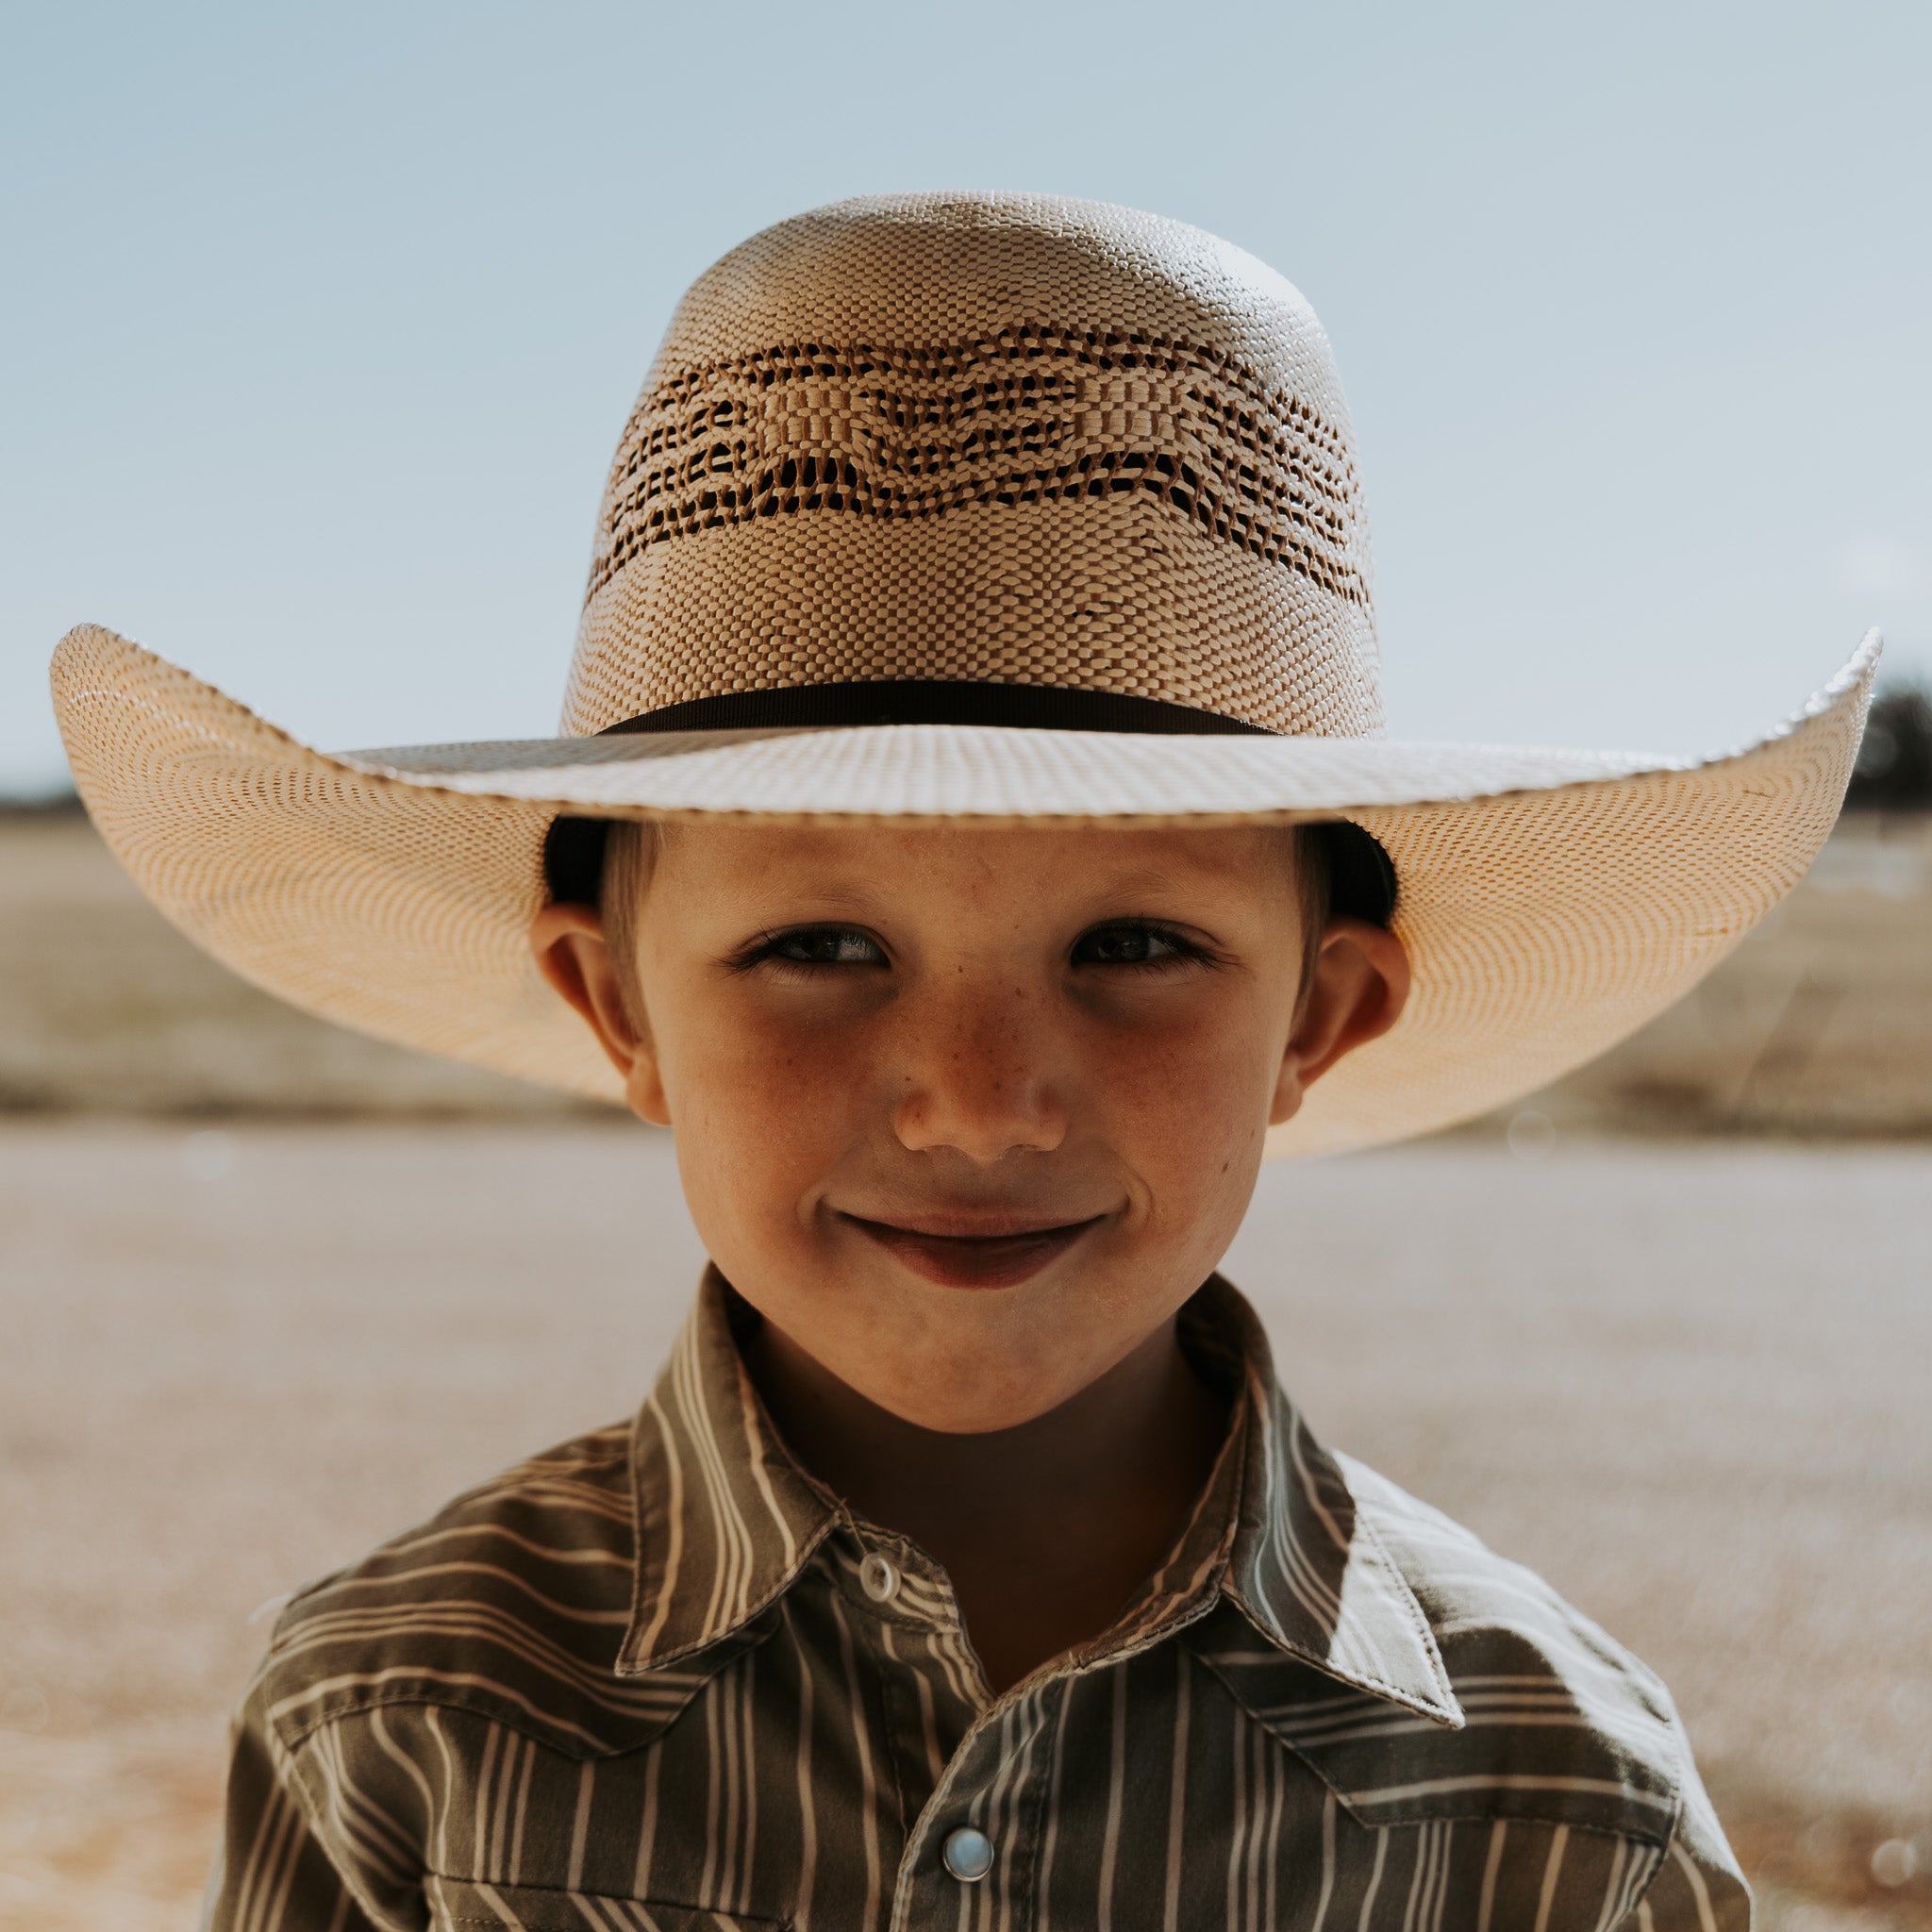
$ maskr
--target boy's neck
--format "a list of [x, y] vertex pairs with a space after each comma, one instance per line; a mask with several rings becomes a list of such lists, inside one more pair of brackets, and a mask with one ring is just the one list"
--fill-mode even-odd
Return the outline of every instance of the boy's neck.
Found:
[[1002, 1691], [1048, 1659], [1104, 1632], [1177, 1540], [1209, 1474], [1227, 1428], [1225, 1408], [1190, 1365], [1172, 1318], [1118, 1364], [1060, 1406], [1019, 1426], [980, 1435], [928, 1430], [878, 1407], [833, 1375], [791, 1336], [759, 1320], [741, 1336], [746, 1365], [783, 1437], [806, 1468], [864, 1518], [912, 1539], [946, 1570], [991, 1691]]

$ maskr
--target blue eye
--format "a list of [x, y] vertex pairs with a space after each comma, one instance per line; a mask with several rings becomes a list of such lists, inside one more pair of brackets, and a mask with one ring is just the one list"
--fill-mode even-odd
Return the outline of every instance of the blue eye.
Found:
[[875, 940], [857, 929], [826, 925], [798, 928], [771, 937], [759, 950], [758, 956], [797, 965], [819, 967], [884, 964], [884, 954]]
[[1156, 925], [1135, 922], [1121, 922], [1092, 929], [1074, 943], [1072, 957], [1074, 963], [1131, 967], [1168, 964], [1200, 957], [1199, 950], [1178, 935]]

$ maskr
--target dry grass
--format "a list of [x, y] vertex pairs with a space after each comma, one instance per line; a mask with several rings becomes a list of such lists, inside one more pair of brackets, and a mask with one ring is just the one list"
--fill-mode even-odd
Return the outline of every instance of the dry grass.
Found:
[[[266, 1603], [426, 1511], [455, 1489], [529, 1450], [634, 1407], [682, 1309], [700, 1259], [661, 1137], [590, 1126], [235, 1128], [44, 1122], [0, 1132], [0, 1928], [187, 1928], [213, 1835], [224, 1717], [262, 1640]], [[1459, 1142], [1269, 1173], [1229, 1266], [1268, 1315], [1285, 1373], [1322, 1429], [1536, 1566], [1663, 1671], [1681, 1699], [1715, 1794], [1767, 1890], [1774, 1927], [1932, 1924], [1932, 1887], [1882, 1888], [1871, 1874], [1878, 1844], [1910, 1840], [1932, 1866], [1931, 1410], [1932, 1307], [1924, 1293], [1932, 1149], [1559, 1143], [1545, 1159]]]
[[1846, 817], [1801, 887], [1715, 973], [1637, 1037], [1531, 1103], [1562, 1123], [1639, 1132], [1758, 1133], [1821, 1137], [1932, 1135], [1932, 815]]
[[584, 1112], [578, 1104], [535, 1087], [375, 1041], [301, 1013], [241, 980], [196, 948], [149, 908], [78, 812], [0, 818], [0, 1112], [97, 1112], [143, 1115], [263, 1113], [286, 1116], [546, 1118]]

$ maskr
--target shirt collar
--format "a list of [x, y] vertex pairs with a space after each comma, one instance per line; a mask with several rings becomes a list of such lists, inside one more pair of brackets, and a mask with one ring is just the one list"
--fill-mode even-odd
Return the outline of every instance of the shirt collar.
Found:
[[[1231, 1403], [1229, 1436], [1194, 1515], [1167, 1561], [1102, 1640], [1070, 1662], [1087, 1668], [1194, 1620], [1224, 1595], [1273, 1647], [1350, 1685], [1453, 1726], [1463, 1721], [1426, 1621], [1409, 1583], [1380, 1545], [1340, 1470], [1278, 1385], [1262, 1324], [1240, 1292], [1215, 1275], [1183, 1310], [1184, 1340], [1197, 1361], [1223, 1383]], [[632, 1471], [637, 1540], [632, 1614], [616, 1669], [630, 1675], [667, 1666], [735, 1636], [787, 1591], [845, 1512], [839, 1501], [797, 1465], [779, 1438], [746, 1373], [732, 1325], [732, 1291], [713, 1267], [633, 1432]]]
[[1465, 1722], [1430, 1626], [1410, 1582], [1385, 1549], [1336, 1461], [1316, 1439], [1276, 1379], [1265, 1329], [1246, 1299], [1217, 1275], [1191, 1302], [1187, 1312], [1230, 1345], [1242, 1381], [1235, 1426], [1242, 1432], [1243, 1476], [1222, 1591], [1275, 1648], [1306, 1661], [1334, 1678], [1457, 1728]]
[[707, 1267], [694, 1306], [634, 1426], [631, 1462], [636, 1538], [632, 1618], [616, 1666], [623, 1675], [668, 1665], [735, 1634], [787, 1591], [842, 1513], [834, 1498], [800, 1468], [785, 1448], [748, 1376], [731, 1325], [731, 1291], [715, 1267]]

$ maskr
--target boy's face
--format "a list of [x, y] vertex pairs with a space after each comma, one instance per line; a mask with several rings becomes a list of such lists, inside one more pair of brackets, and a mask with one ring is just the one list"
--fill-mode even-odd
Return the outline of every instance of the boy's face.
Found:
[[723, 825], [664, 830], [640, 914], [632, 1023], [592, 914], [549, 908], [533, 935], [552, 978], [600, 1033], [641, 1116], [675, 1127], [683, 1185], [697, 1229], [724, 1275], [767, 1319], [843, 1382], [908, 1421], [945, 1431], [987, 1431], [1024, 1423], [1075, 1394], [1168, 1320], [1217, 1264], [1246, 1209], [1269, 1124], [1291, 1114], [1308, 1079], [1394, 1019], [1407, 983], [1399, 944], [1379, 929], [1342, 920], [1329, 927], [1306, 1001], [1299, 1001], [1307, 955], [1291, 836], [1280, 830], [806, 828]]

